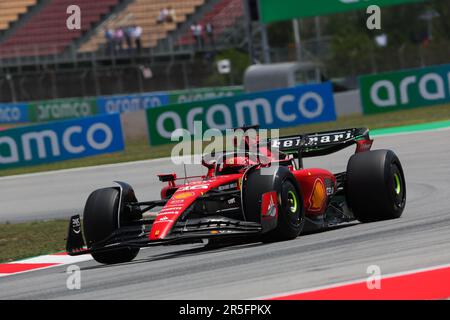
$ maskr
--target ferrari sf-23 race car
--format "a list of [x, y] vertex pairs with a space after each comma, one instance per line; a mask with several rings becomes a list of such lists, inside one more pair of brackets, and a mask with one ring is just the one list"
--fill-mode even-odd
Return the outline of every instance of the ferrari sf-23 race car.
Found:
[[[251, 144], [263, 144], [258, 133], [254, 142], [247, 137], [241, 141], [238, 149], [232, 153], [223, 152], [203, 157], [202, 163], [207, 169], [205, 176], [177, 178], [176, 174], [160, 174], [159, 180], [168, 184], [161, 190], [161, 200], [138, 202], [132, 186], [123, 182], [116, 182], [117, 186], [97, 190], [90, 194], [85, 205], [82, 224], [80, 215], [71, 216], [67, 240], [67, 251], [69, 255], [91, 254], [97, 262], [105, 264], [123, 263], [134, 259], [141, 248], [149, 246], [203, 242], [218, 244], [232, 240], [238, 243], [249, 238], [264, 242], [280, 241], [294, 239], [309, 228], [321, 229], [356, 220], [364, 223], [399, 218], [405, 208], [406, 196], [406, 186], [402, 165], [394, 152], [389, 150], [370, 151], [373, 142], [367, 128], [354, 128], [335, 131], [298, 135], [265, 140], [266, 148], [259, 148], [257, 155], [248, 151]], [[319, 168], [304, 168], [302, 159], [330, 154], [356, 144], [356, 151], [349, 159], [346, 172], [335, 173]]]

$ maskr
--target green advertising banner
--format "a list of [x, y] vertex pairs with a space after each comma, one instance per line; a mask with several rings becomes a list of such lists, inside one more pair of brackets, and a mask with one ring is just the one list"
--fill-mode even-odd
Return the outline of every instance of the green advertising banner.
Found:
[[423, 2], [424, 0], [350, 0], [281, 0], [260, 0], [260, 16], [262, 21], [266, 23], [304, 17], [318, 16], [337, 13], [354, 10], [365, 9], [371, 5], [385, 6], [396, 5], [406, 3]]
[[169, 96], [169, 104], [175, 104], [191, 102], [213, 99], [225, 97], [229, 97], [244, 93], [242, 86], [233, 86], [231, 87], [221, 87], [205, 88], [186, 90], [172, 91], [168, 92]]
[[363, 76], [359, 78], [362, 105], [365, 114], [372, 114], [390, 111], [420, 107], [446, 103], [450, 103], [450, 65], [443, 65], [425, 68], [406, 70], [391, 73], [387, 73]]
[[89, 98], [87, 99], [80, 98], [76, 99], [70, 99], [52, 100], [29, 103], [29, 118], [31, 122], [42, 122], [78, 118], [82, 118], [95, 115], [97, 114], [97, 109], [96, 98]]
[[[190, 135], [204, 132], [209, 129], [223, 130], [240, 127], [244, 125], [253, 125], [257, 124], [266, 129], [290, 127], [305, 124], [336, 120], [334, 101], [331, 82], [320, 84], [303, 85], [297, 87], [245, 94], [229, 97], [187, 103], [147, 109], [148, 128], [151, 145], [170, 144], [173, 132], [179, 129], [185, 129]], [[201, 129], [195, 128], [195, 122], [201, 123]]]

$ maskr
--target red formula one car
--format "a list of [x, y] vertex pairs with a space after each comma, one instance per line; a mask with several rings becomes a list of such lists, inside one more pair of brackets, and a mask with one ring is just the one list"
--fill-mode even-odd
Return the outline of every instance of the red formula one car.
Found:
[[[158, 175], [160, 180], [169, 184], [161, 190], [161, 200], [139, 202], [131, 186], [123, 182], [116, 182], [118, 186], [96, 190], [89, 197], [85, 206], [82, 227], [80, 215], [71, 217], [67, 241], [67, 250], [70, 255], [90, 254], [100, 263], [110, 264], [130, 261], [135, 258], [141, 248], [157, 245], [193, 243], [209, 239], [210, 243], [219, 244], [224, 241], [239, 241], [246, 238], [269, 242], [293, 239], [300, 235], [306, 228], [324, 228], [355, 220], [367, 222], [399, 218], [404, 210], [406, 198], [405, 179], [400, 161], [393, 151], [387, 150], [370, 151], [372, 144], [367, 128], [356, 128], [337, 131], [299, 135], [267, 140], [256, 154], [248, 151], [250, 146], [263, 145], [258, 136], [252, 141], [247, 137], [242, 140], [239, 150], [231, 154], [226, 152], [205, 157], [201, 163], [208, 169], [206, 176], [177, 178], [175, 174]], [[352, 145], [356, 145], [356, 153], [349, 159], [346, 172], [332, 173], [324, 169], [304, 168], [302, 159], [334, 153]], [[192, 182], [178, 184], [180, 180]]]

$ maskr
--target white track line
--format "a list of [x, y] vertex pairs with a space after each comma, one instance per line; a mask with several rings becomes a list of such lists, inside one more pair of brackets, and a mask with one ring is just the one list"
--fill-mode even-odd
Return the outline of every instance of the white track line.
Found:
[[[261, 300], [270, 299], [287, 296], [317, 291], [327, 289], [329, 289], [366, 282], [368, 278], [361, 278], [363, 279], [354, 280], [333, 284], [310, 288], [279, 293], [269, 295], [255, 298], [251, 298], [247, 300]], [[445, 265], [440, 265], [429, 267], [400, 272], [384, 275], [381, 276], [381, 280], [385, 279], [414, 274], [424, 272], [432, 271], [446, 268], [450, 268], [450, 264], [443, 264]]]
[[[1, 273], [0, 278], [3, 277], [26, 273], [41, 270], [67, 265], [75, 264], [79, 263], [93, 260], [92, 256], [89, 254], [77, 256], [73, 256], [58, 254], [52, 255], [44, 255], [26, 259], [7, 263], [5, 264], [9, 265], [32, 264], [38, 265], [36, 267], [31, 269], [22, 271], [7, 273]], [[54, 265], [38, 267], [39, 264], [54, 264]]]

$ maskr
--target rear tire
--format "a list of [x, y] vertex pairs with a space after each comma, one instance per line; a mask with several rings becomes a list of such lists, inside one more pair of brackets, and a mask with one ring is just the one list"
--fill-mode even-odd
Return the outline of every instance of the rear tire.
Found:
[[[94, 191], [89, 197], [84, 208], [83, 223], [83, 229], [88, 247], [92, 247], [96, 243], [105, 239], [118, 229], [120, 224], [119, 209], [119, 191], [115, 188], [105, 188]], [[93, 258], [98, 262], [104, 264], [112, 264], [128, 262], [134, 259], [139, 252], [140, 248], [122, 248], [120, 249], [102, 252], [92, 253]]]
[[347, 176], [346, 195], [348, 203], [354, 214], [356, 219], [362, 222], [370, 222], [400, 218], [406, 203], [406, 184], [402, 167], [400, 161], [394, 152], [390, 150], [376, 150], [356, 154], [351, 157], [348, 163], [347, 170]]

